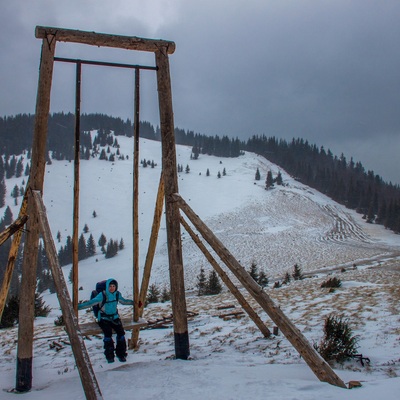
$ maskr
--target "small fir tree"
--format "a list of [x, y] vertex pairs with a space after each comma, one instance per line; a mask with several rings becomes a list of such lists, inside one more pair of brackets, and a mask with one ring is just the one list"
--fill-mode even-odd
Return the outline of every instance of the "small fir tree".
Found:
[[206, 294], [207, 288], [207, 281], [204, 269], [205, 268], [201, 267], [199, 275], [197, 277], [197, 282], [196, 286], [198, 290], [198, 296], [202, 296]]
[[261, 271], [260, 271], [258, 279], [258, 284], [263, 288], [267, 287], [269, 283], [269, 279], [263, 270]]
[[211, 270], [209, 275], [207, 285], [207, 294], [211, 295], [215, 295], [220, 293], [222, 291], [222, 287], [219, 280], [217, 273], [216, 274], [215, 270]]
[[78, 240], [78, 258], [79, 260], [83, 260], [87, 258], [87, 252], [86, 241], [83, 234], [82, 232]]
[[163, 303], [171, 300], [171, 295], [170, 290], [166, 287], [168, 286], [164, 286], [161, 295], [161, 302]]
[[262, 178], [261, 177], [260, 172], [258, 167], [255, 174], [255, 180], [258, 181]]
[[159, 301], [160, 295], [160, 291], [157, 285], [155, 284], [151, 284], [149, 287], [148, 293], [146, 299], [147, 303], [158, 303]]
[[300, 280], [304, 279], [304, 277], [302, 273], [302, 269], [297, 265], [299, 264], [295, 264], [293, 268], [293, 271], [292, 276], [294, 280]]
[[249, 272], [250, 276], [252, 277], [254, 281], [258, 283], [259, 279], [259, 274], [257, 264], [254, 262], [252, 262], [251, 266], [248, 272]]
[[272, 173], [270, 169], [267, 173], [266, 182], [266, 188], [267, 190], [274, 186]]
[[99, 238], [98, 243], [98, 244], [100, 247], [104, 247], [107, 242], [106, 236], [102, 233]]
[[282, 175], [280, 171], [279, 171], [277, 176], [276, 179], [276, 184], [278, 185], [282, 185], [283, 183]]
[[92, 234], [91, 233], [88, 239], [86, 244], [87, 256], [90, 257], [95, 255], [96, 253], [96, 246], [94, 238]]
[[358, 336], [355, 336], [349, 324], [348, 320], [340, 316], [330, 315], [325, 319], [324, 328], [324, 336], [318, 345], [314, 343], [314, 347], [327, 362], [332, 361], [342, 362], [349, 358], [357, 353], [358, 343]]
[[285, 284], [286, 284], [290, 283], [291, 279], [291, 277], [289, 273], [290, 272], [286, 272], [285, 276], [282, 283]]

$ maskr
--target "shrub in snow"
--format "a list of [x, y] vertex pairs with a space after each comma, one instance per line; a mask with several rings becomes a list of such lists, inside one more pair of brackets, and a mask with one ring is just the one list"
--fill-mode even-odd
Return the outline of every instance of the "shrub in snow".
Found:
[[327, 361], [333, 361], [342, 362], [356, 354], [358, 346], [358, 337], [354, 335], [352, 330], [349, 325], [348, 319], [345, 319], [340, 316], [330, 315], [325, 319], [324, 330], [324, 336], [319, 344], [314, 344], [314, 347], [323, 358]]
[[342, 286], [341, 280], [335, 277], [331, 278], [326, 281], [325, 281], [321, 284], [321, 288], [338, 288]]

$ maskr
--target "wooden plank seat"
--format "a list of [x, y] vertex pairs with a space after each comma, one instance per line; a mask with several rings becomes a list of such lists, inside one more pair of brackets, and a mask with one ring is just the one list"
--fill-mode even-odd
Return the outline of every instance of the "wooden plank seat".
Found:
[[[86, 323], [82, 324], [79, 324], [79, 328], [82, 335], [92, 335], [101, 334], [102, 332], [98, 324], [94, 321]], [[122, 318], [121, 320], [126, 331], [135, 328], [139, 328], [144, 327], [148, 325], [147, 321], [145, 319], [141, 318], [136, 322], [133, 321], [132, 318]]]

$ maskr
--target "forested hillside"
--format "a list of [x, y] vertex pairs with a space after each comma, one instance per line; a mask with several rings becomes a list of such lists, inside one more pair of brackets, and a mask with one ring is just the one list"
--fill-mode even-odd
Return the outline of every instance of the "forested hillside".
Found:
[[[384, 178], [371, 171], [366, 171], [361, 163], [352, 159], [346, 160], [343, 154], [338, 157], [330, 151], [299, 138], [289, 142], [274, 137], [254, 136], [245, 141], [225, 136], [208, 136], [191, 131], [175, 128], [176, 144], [192, 146], [192, 157], [196, 159], [203, 154], [213, 155], [221, 157], [238, 157], [244, 151], [250, 151], [263, 156], [281, 167], [301, 182], [320, 191], [340, 203], [363, 214], [367, 222], [380, 224], [400, 234], [400, 186], [385, 182]], [[29, 160], [33, 133], [34, 115], [21, 114], [16, 116], [0, 118], [0, 147], [2, 156], [0, 160], [0, 206], [4, 206], [4, 190], [3, 177], [7, 178], [24, 173], [28, 175], [29, 171], [21, 171], [21, 161], [17, 156], [26, 153]], [[132, 121], [100, 114], [82, 114], [81, 119], [80, 155], [84, 160], [96, 155], [99, 148], [106, 145], [117, 148], [116, 152], [100, 154], [101, 158], [113, 162], [118, 155], [118, 141], [109, 134], [113, 131], [116, 136], [133, 136], [133, 126]], [[63, 159], [72, 160], [74, 155], [74, 134], [75, 118], [73, 113], [55, 113], [49, 116], [48, 149], [49, 153], [48, 162], [52, 159]], [[140, 137], [156, 140], [160, 140], [160, 130], [148, 122], [140, 122]], [[92, 129], [100, 132], [93, 142], [89, 134]]]

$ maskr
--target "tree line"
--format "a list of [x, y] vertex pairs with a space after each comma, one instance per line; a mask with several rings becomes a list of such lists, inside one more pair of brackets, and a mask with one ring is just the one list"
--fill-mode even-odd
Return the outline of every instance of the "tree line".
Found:
[[[333, 155], [331, 151], [300, 138], [289, 141], [272, 137], [254, 135], [245, 142], [235, 138], [203, 135], [192, 131], [175, 128], [175, 139], [177, 144], [192, 146], [192, 156], [195, 160], [203, 154], [213, 155], [221, 157], [238, 157], [246, 150], [263, 156], [286, 171], [296, 179], [326, 195], [341, 204], [362, 214], [367, 222], [381, 224], [397, 233], [400, 233], [400, 185], [386, 182], [372, 171], [366, 171], [361, 163], [346, 159], [342, 153], [340, 157]], [[14, 156], [26, 153], [28, 160], [32, 142], [34, 115], [20, 114], [16, 116], [0, 118], [0, 148], [2, 156], [0, 162], [0, 202], [3, 197], [1, 182], [14, 174], [27, 174], [26, 168], [22, 172], [21, 161]], [[103, 147], [103, 159], [114, 161], [115, 157], [121, 157], [117, 140], [111, 133], [130, 137], [134, 134], [132, 121], [100, 114], [82, 114], [81, 119], [81, 130], [80, 151], [81, 157], [87, 159], [98, 151], [100, 146], [108, 145], [107, 155]], [[75, 115], [71, 113], [53, 113], [49, 117], [48, 149], [56, 159], [73, 159]], [[140, 122], [140, 136], [154, 140], [160, 140], [160, 128], [152, 125], [148, 122]], [[89, 131], [95, 129], [99, 132], [92, 141]], [[117, 148], [116, 153], [110, 151], [110, 147]]]
[[273, 137], [259, 136], [254, 136], [246, 141], [245, 149], [265, 157], [272, 162], [280, 166], [296, 179], [309, 186], [316, 189], [341, 204], [362, 214], [367, 222], [381, 224], [397, 233], [400, 233], [400, 186], [386, 182], [372, 171], [366, 171], [360, 161], [356, 162], [351, 158], [349, 162], [343, 154], [339, 157], [333, 155], [329, 149], [325, 150], [323, 146], [319, 148], [314, 144], [313, 145], [302, 139], [294, 139], [290, 142]]

